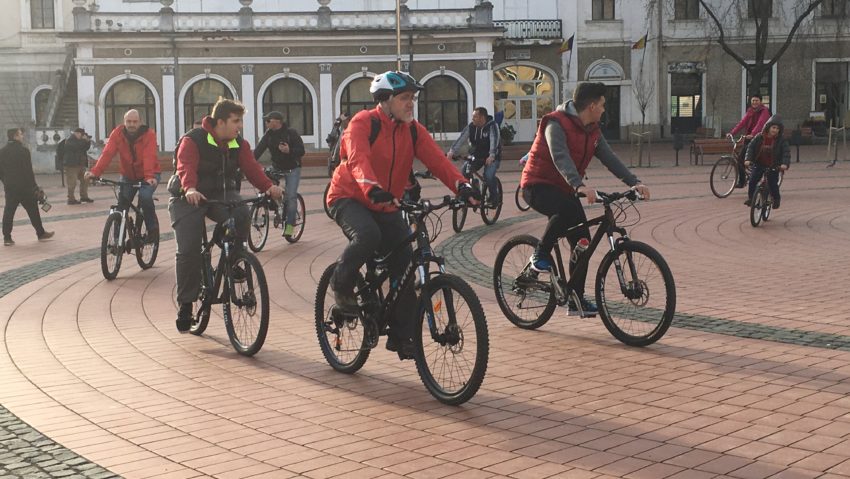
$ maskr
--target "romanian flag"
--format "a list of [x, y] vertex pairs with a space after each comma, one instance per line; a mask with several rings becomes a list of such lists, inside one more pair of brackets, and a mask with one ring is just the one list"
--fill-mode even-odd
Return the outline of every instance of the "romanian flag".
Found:
[[559, 48], [558, 53], [564, 53], [572, 50], [573, 46], [573, 43], [575, 34], [570, 37], [570, 38], [566, 40], [561, 44]]
[[642, 37], [636, 42], [632, 45], [631, 49], [634, 50], [644, 49], [646, 46], [647, 39], [648, 33]]

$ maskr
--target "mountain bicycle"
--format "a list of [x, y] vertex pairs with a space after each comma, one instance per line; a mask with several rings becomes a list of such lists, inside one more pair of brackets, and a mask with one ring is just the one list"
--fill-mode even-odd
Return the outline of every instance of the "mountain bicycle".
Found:
[[[258, 252], [263, 249], [267, 241], [270, 227], [285, 229], [286, 212], [288, 203], [285, 194], [279, 204], [267, 195], [260, 193], [258, 197], [259, 201], [253, 204], [251, 208], [251, 232], [248, 243], [250, 248], [253, 252]], [[302, 235], [306, 224], [306, 211], [304, 199], [299, 192], [296, 196], [296, 217], [294, 221], [292, 235], [283, 237], [288, 243], [296, 243]], [[267, 166], [265, 173], [277, 186], [285, 176], [285, 172]], [[269, 212], [273, 210], [273, 216]]]
[[[216, 225], [210, 238], [205, 227], [202, 245], [202, 271], [200, 292], [194, 307], [195, 314], [189, 332], [196, 335], [202, 335], [208, 326], [212, 305], [221, 304], [225, 327], [232, 346], [241, 355], [252, 356], [260, 350], [265, 340], [269, 324], [269, 292], [263, 268], [257, 257], [240, 245], [232, 212], [240, 206], [260, 203], [260, 197], [233, 201], [205, 200], [206, 203], [223, 205], [229, 210], [229, 218], [224, 222]], [[220, 250], [217, 267], [213, 267], [213, 251], [216, 247]]]
[[[659, 252], [647, 244], [633, 240], [628, 236], [623, 224], [627, 219], [627, 211], [631, 209], [638, 213], [634, 202], [638, 197], [634, 190], [619, 193], [596, 193], [604, 208], [601, 215], [582, 224], [588, 227], [598, 225], [589, 247], [576, 257], [574, 271], [586, 271], [591, 257], [604, 237], [608, 249], [599, 266], [595, 282], [595, 297], [603, 323], [614, 337], [627, 345], [642, 346], [652, 344], [663, 336], [673, 321], [676, 303], [676, 291], [673, 277], [669, 267]], [[530, 235], [520, 235], [509, 239], [497, 254], [494, 267], [493, 282], [497, 301], [503, 313], [515, 325], [524, 329], [536, 329], [542, 326], [551, 318], [556, 306], [564, 306], [571, 302], [581, 318], [594, 317], [593, 313], [583, 311], [580, 295], [575, 292], [581, 285], [575, 283], [576, 274], [568, 280], [560, 248], [556, 242], [554, 249], [556, 268], [551, 273], [539, 273], [531, 268], [530, 258], [540, 240]], [[630, 225], [637, 224], [639, 215]]]
[[[402, 201], [400, 207], [415, 226], [408, 237], [388, 253], [368, 261], [356, 280], [355, 291], [360, 310], [357, 315], [346, 315], [337, 309], [329, 284], [336, 268], [336, 262], [327, 267], [319, 280], [315, 303], [316, 330], [322, 353], [332, 368], [343, 373], [354, 373], [364, 365], [372, 349], [377, 346], [380, 336], [388, 334], [392, 327], [391, 312], [395, 310], [400, 291], [415, 285], [417, 297], [417, 327], [414, 358], [419, 376], [428, 391], [443, 404], [456, 405], [468, 401], [480, 388], [486, 372], [489, 350], [488, 330], [484, 311], [473, 289], [461, 278], [446, 272], [444, 259], [435, 255], [430, 245], [441, 231], [441, 219], [428, 216], [439, 209], [456, 206], [461, 201], [447, 196], [439, 204], [424, 200], [414, 202]], [[388, 260], [393, 253], [411, 243], [415, 244], [413, 259], [401, 279], [396, 282], [389, 280]]]
[[[710, 187], [713, 194], [719, 198], [727, 198], [737, 187], [738, 175], [742, 167], [738, 162], [738, 156], [744, 154], [743, 150], [745, 147], [745, 136], [742, 135], [736, 139], [730, 135], [726, 136], [733, 144], [733, 154], [729, 155], [723, 155], [716, 161], [711, 170], [710, 175]], [[744, 167], [744, 182], [742, 188], [746, 188], [748, 184], [752, 169], [748, 167]], [[779, 182], [780, 186], [784, 175], [780, 172]]]
[[93, 178], [92, 183], [112, 186], [117, 204], [110, 206], [106, 222], [103, 230], [100, 255], [102, 273], [105, 279], [111, 280], [116, 278], [121, 266], [123, 255], [135, 251], [136, 260], [140, 267], [144, 270], [152, 267], [157, 257], [159, 246], [159, 236], [154, 237], [149, 235], [142, 211], [137, 197], [135, 202], [127, 201], [120, 193], [120, 187], [134, 188], [138, 189], [149, 184], [143, 181], [133, 182], [123, 182], [100, 178]]
[[[768, 221], [772, 211], [773, 199], [770, 193], [767, 177], [769, 173], [777, 171], [777, 168], [768, 168], [764, 173], [750, 202], [750, 211], [749, 215], [750, 221], [752, 227], [758, 227], [762, 220]], [[784, 172], [780, 170], [779, 175], [780, 182]]]
[[481, 192], [483, 199], [479, 206], [472, 206], [464, 204], [452, 209], [452, 223], [453, 229], [456, 233], [460, 233], [464, 226], [467, 216], [469, 208], [480, 212], [483, 222], [488, 225], [494, 224], [497, 220], [502, 209], [502, 205], [503, 191], [501, 182], [498, 177], [495, 178], [496, 184], [497, 194], [495, 198], [491, 197], [490, 191], [483, 176], [480, 172], [484, 162], [477, 162], [474, 157], [470, 155], [464, 156], [454, 155], [453, 161], [464, 161], [460, 171], [466, 179], [469, 180], [474, 189]]

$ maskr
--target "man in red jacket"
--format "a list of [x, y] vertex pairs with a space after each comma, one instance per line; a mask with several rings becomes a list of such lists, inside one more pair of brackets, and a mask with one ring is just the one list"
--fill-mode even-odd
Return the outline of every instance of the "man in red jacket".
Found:
[[[113, 129], [102, 152], [95, 165], [86, 175], [86, 179], [100, 177], [117, 154], [119, 158], [120, 182], [136, 182], [143, 181], [148, 184], [139, 188], [139, 201], [144, 217], [148, 241], [155, 242], [159, 235], [159, 224], [154, 205], [153, 195], [161, 179], [161, 175], [158, 158], [158, 145], [155, 131], [142, 123], [138, 110], [132, 109], [126, 112], [123, 118], [123, 124]], [[122, 186], [120, 190], [120, 199], [128, 204], [133, 201], [137, 188]]]
[[[350, 241], [339, 259], [331, 286], [334, 293], [337, 308], [344, 313], [357, 315], [359, 308], [353, 289], [359, 269], [377, 250], [384, 251], [397, 245], [409, 234], [410, 229], [397, 207], [397, 199], [403, 196], [412, 169], [414, 156], [422, 161], [433, 174], [455, 193], [467, 200], [480, 198], [457, 169], [444, 155], [425, 127], [413, 119], [413, 108], [417, 93], [423, 88], [415, 79], [405, 73], [389, 71], [375, 77], [369, 90], [378, 104], [376, 108], [359, 112], [351, 120], [341, 141], [341, 162], [334, 173], [328, 195], [331, 214]], [[402, 292], [392, 328], [393, 335], [388, 338], [387, 348], [398, 353], [401, 359], [412, 358], [415, 314], [415, 293], [411, 290]], [[392, 282], [401, 277], [412, 258], [412, 248], [408, 245], [392, 258], [389, 267]], [[377, 137], [370, 143], [373, 119], [381, 125]], [[411, 128], [411, 121], [417, 130], [415, 144]]]
[[[193, 129], [180, 139], [176, 154], [176, 174], [179, 179], [179, 186], [169, 182], [169, 191], [172, 195], [168, 207], [177, 246], [176, 261], [177, 300], [179, 308], [176, 324], [178, 331], [182, 333], [189, 331], [192, 322], [193, 304], [198, 298], [201, 279], [201, 245], [206, 216], [219, 223], [228, 219], [228, 209], [222, 205], [203, 204], [205, 199], [230, 201], [239, 199], [240, 170], [252, 185], [279, 201], [282, 197], [282, 189], [274, 184], [265, 174], [262, 167], [254, 158], [250, 145], [240, 136], [245, 108], [240, 102], [221, 98], [213, 107], [211, 115], [203, 118], [202, 127]], [[250, 225], [250, 214], [247, 207], [243, 206], [232, 211], [241, 244], [248, 239]]]
[[763, 97], [759, 94], [753, 94], [750, 99], [751, 107], [747, 109], [746, 113], [739, 123], [728, 132], [727, 137], [731, 138], [738, 133], [743, 133], [745, 138], [743, 147], [739, 153], [737, 158], [739, 165], [737, 187], [743, 187], [745, 179], [744, 159], [750, 140], [756, 135], [762, 132], [766, 123], [771, 115], [771, 111], [762, 103]]
[[[596, 201], [596, 190], [584, 183], [585, 172], [592, 158], [596, 156], [606, 168], [628, 185], [634, 187], [644, 198], [649, 199], [649, 190], [618, 158], [602, 135], [599, 126], [600, 119], [605, 110], [605, 85], [601, 83], [580, 83], [574, 92], [573, 98], [543, 117], [522, 173], [520, 184], [526, 201], [534, 210], [547, 216], [549, 220], [541, 240], [531, 259], [531, 268], [539, 272], [551, 272], [554, 262], [551, 257], [551, 251], [557, 239], [566, 236], [573, 250], [580, 240], [588, 240], [591, 235], [587, 226], [570, 231], [575, 225], [588, 221], [577, 194], [582, 192], [590, 205]], [[582, 310], [586, 313], [596, 313], [597, 307], [583, 296], [586, 271], [582, 271], [576, 292], [581, 299]], [[577, 306], [570, 299], [569, 312], [578, 311]], [[569, 274], [573, 275], [572, 263]]]

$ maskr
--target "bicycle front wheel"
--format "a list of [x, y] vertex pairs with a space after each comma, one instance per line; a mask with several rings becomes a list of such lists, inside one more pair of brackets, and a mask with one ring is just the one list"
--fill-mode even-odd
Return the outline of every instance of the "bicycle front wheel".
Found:
[[464, 226], [467, 216], [468, 212], [468, 208], [465, 204], [464, 206], [457, 208], [452, 209], [452, 225], [453, 229], [456, 233], [460, 233]]
[[542, 281], [538, 278], [539, 274], [530, 268], [530, 259], [539, 241], [531, 235], [520, 235], [509, 239], [498, 252], [494, 265], [493, 276], [494, 291], [501, 310], [514, 325], [524, 329], [536, 329], [544, 325], [551, 317], [556, 307], [556, 299], [550, 283]]
[[105, 279], [110, 280], [115, 279], [120, 269], [124, 251], [124, 242], [120, 232], [121, 226], [122, 216], [120, 212], [114, 212], [108, 216], [103, 232], [100, 256], [102, 273]]
[[250, 215], [251, 220], [250, 227], [250, 233], [248, 237], [248, 242], [250, 249], [254, 252], [258, 252], [263, 249], [267, 241], [270, 225], [270, 215], [268, 205], [263, 202], [259, 202], [252, 205]]
[[515, 192], [515, 201], [517, 208], [521, 211], [527, 211], [532, 207], [524, 200], [523, 192], [522, 188], [518, 185]]
[[724, 198], [729, 196], [734, 189], [737, 181], [738, 171], [737, 160], [731, 156], [726, 155], [719, 158], [712, 168], [710, 175], [710, 185], [712, 193], [719, 198]]
[[[482, 219], [486, 225], [493, 225], [498, 219], [502, 209], [502, 204], [503, 194], [501, 182], [498, 178], [495, 178], [497, 192], [495, 198], [490, 194], [489, 189], [486, 185], [484, 186], [485, 194], [483, 197], [484, 200], [480, 211]], [[488, 206], [488, 203], [494, 205], [496, 205], [493, 207]]]
[[[330, 288], [330, 282], [336, 268], [336, 262], [326, 268], [318, 283], [315, 304], [315, 322], [317, 335], [321, 350], [329, 365], [337, 371], [350, 374], [359, 370], [365, 363], [369, 356], [371, 350], [367, 347], [367, 336], [360, 317], [344, 316], [336, 313], [334, 296]], [[358, 280], [358, 285], [363, 281]]]
[[297, 194], [296, 203], [296, 216], [293, 228], [292, 236], [285, 236], [286, 241], [290, 243], [294, 243], [298, 241], [302, 235], [305, 227], [306, 219], [306, 211], [304, 199], [300, 194]]
[[672, 274], [665, 260], [656, 250], [644, 243], [633, 241], [627, 241], [619, 245], [615, 250], [606, 254], [601, 263], [596, 277], [596, 299], [603, 324], [614, 337], [625, 344], [632, 346], [644, 346], [654, 343], [662, 337], [670, 326], [674, 317], [676, 302], [676, 290]]
[[764, 215], [764, 209], [766, 206], [766, 190], [763, 186], [759, 186], [751, 199], [750, 214], [750, 222], [753, 227], [758, 227]]
[[462, 404], [474, 396], [482, 384], [488, 364], [489, 340], [485, 315], [478, 298], [470, 286], [460, 278], [449, 274], [441, 274], [432, 279], [423, 289], [420, 300], [418, 337], [416, 341], [416, 365], [421, 380], [430, 393], [442, 403], [450, 405]]
[[328, 204], [328, 196], [331, 184], [329, 181], [323, 193], [323, 207], [325, 212], [328, 217], [328, 218], [333, 219], [333, 217], [330, 210], [330, 206]]
[[159, 244], [159, 236], [153, 237], [150, 235], [143, 217], [141, 216], [136, 218], [136, 229], [135, 227], [137, 241], [135, 241], [135, 253], [138, 265], [144, 270], [152, 267], [156, 260], [158, 254]]
[[260, 350], [265, 340], [269, 323], [269, 294], [266, 280], [262, 266], [255, 256], [244, 251], [235, 254], [228, 269], [230, 287], [229, 302], [223, 303], [226, 329], [232, 345], [237, 352], [245, 356], [252, 356]]

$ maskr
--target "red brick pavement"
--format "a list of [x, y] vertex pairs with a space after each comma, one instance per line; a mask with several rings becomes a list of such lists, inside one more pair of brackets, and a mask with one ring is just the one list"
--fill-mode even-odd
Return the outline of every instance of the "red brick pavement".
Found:
[[[487, 313], [491, 336], [490, 366], [482, 390], [464, 407], [445, 407], [431, 398], [419, 381], [414, 366], [379, 348], [361, 371], [351, 377], [336, 373], [324, 362], [315, 337], [312, 308], [318, 274], [338, 255], [344, 241], [336, 226], [320, 214], [310, 216], [302, 242], [291, 246], [274, 236], [261, 254], [273, 296], [271, 328], [264, 348], [253, 360], [237, 356], [229, 345], [220, 315], [215, 312], [205, 337], [179, 335], [174, 328], [173, 241], [163, 242], [156, 267], [142, 272], [129, 257], [115, 282], [103, 281], [97, 261], [87, 261], [23, 285], [0, 299], [0, 402], [19, 417], [63, 445], [124, 477], [313, 477], [451, 477], [804, 478], [850, 477], [850, 353], [674, 328], [658, 344], [641, 350], [620, 345], [597, 320], [577, 321], [561, 312], [538, 332], [516, 329], [501, 316], [491, 290], [475, 285]], [[845, 163], [827, 171], [823, 162], [794, 165], [783, 187], [783, 205], [762, 228], [750, 228], [741, 191], [722, 201], [709, 195], [706, 166], [637, 170], [653, 191], [654, 201], [639, 205], [642, 219], [631, 235], [660, 249], [676, 277], [679, 312], [794, 329], [850, 335], [850, 294], [844, 279], [850, 266], [850, 214], [846, 211], [849, 174]], [[2, 271], [98, 245], [104, 215], [51, 223], [57, 239], [41, 244], [27, 237], [27, 226], [16, 226], [17, 247], [0, 250]], [[540, 233], [544, 221], [531, 213], [526, 221], [487, 231], [473, 249], [478, 259], [489, 265], [504, 239], [520, 232]], [[109, 190], [95, 189], [95, 204], [81, 207], [56, 206], [50, 216], [105, 209]], [[308, 210], [317, 209], [325, 180], [304, 180]], [[618, 184], [596, 165], [589, 173], [593, 184], [613, 190]], [[506, 194], [516, 187], [516, 174], [504, 172]], [[443, 194], [437, 186], [427, 186], [426, 194]], [[448, 264], [450, 269], [463, 275], [464, 265]], [[471, 216], [467, 228], [478, 226], [481, 220]], [[517, 215], [509, 201], [504, 216]]]

